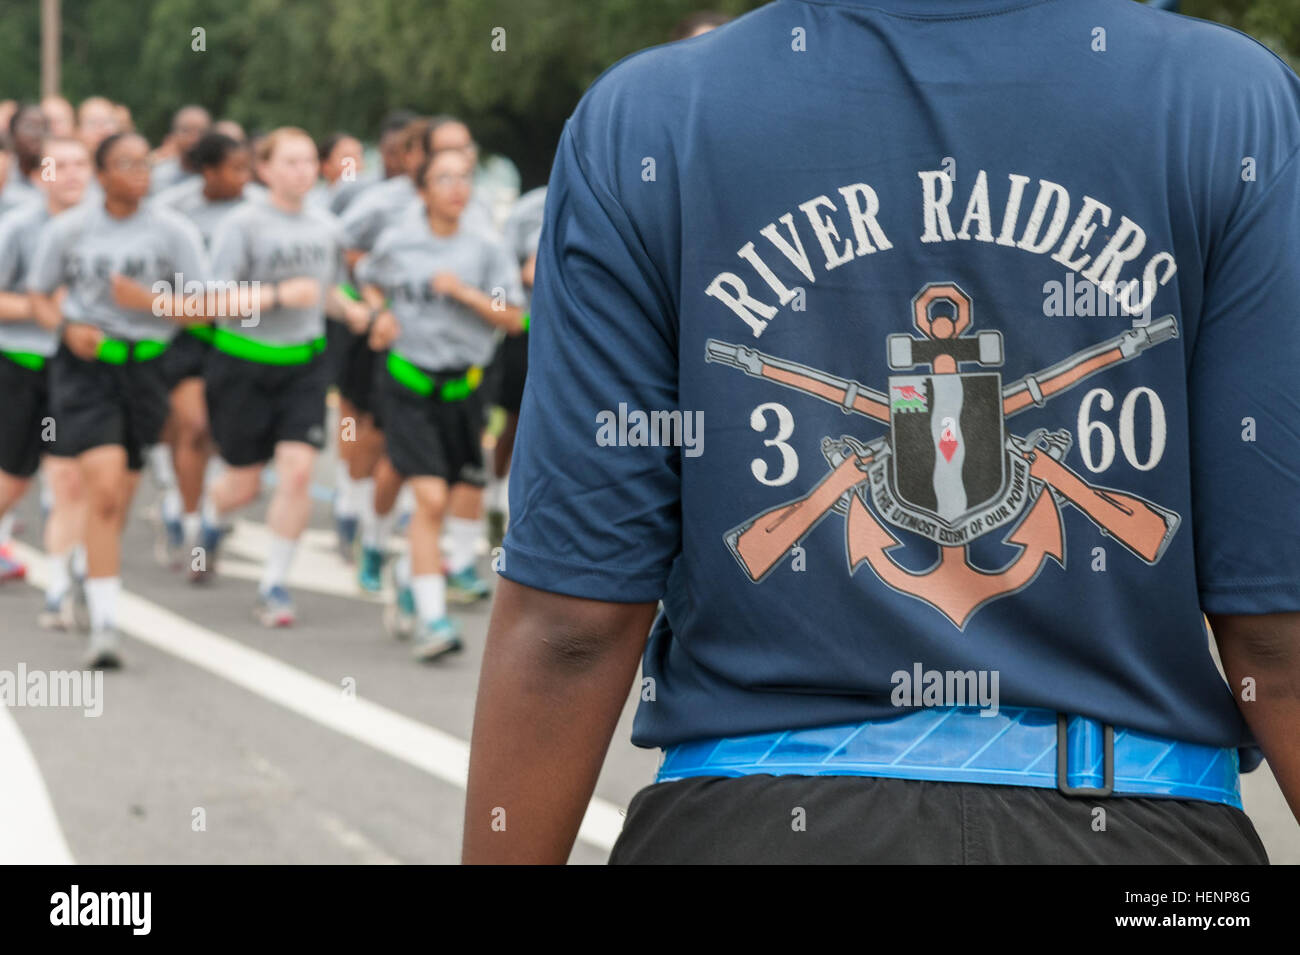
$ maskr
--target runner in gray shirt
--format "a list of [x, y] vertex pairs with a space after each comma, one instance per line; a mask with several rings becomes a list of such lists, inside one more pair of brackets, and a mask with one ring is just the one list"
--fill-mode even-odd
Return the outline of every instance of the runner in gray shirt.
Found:
[[[39, 463], [43, 468], [52, 503], [43, 529], [46, 555], [45, 606], [38, 619], [42, 627], [67, 630], [85, 626], [84, 594], [74, 580], [84, 574], [84, 551], [81, 572], [73, 575], [73, 550], [80, 542], [86, 512], [77, 459], [61, 453], [52, 433], [49, 406], [49, 360], [59, 344], [54, 329], [37, 324], [25, 281], [41, 231], [52, 217], [80, 203], [91, 174], [91, 159], [83, 143], [73, 138], [51, 138], [43, 145], [42, 158], [55, 173], [48, 185], [48, 195], [0, 219], [0, 392], [5, 398], [5, 413], [0, 416], [0, 524], [9, 523], [9, 514], [25, 492]], [[0, 543], [0, 576], [26, 573], [20, 562]]]
[[310, 477], [325, 435], [325, 393], [328, 382], [324, 360], [325, 308], [364, 329], [368, 316], [360, 303], [344, 303], [336, 287], [345, 274], [342, 239], [336, 219], [303, 203], [317, 178], [318, 162], [314, 141], [299, 128], [273, 130], [259, 145], [258, 172], [270, 191], [265, 202], [248, 202], [228, 215], [217, 228], [212, 248], [213, 278], [238, 290], [226, 299], [240, 301], [240, 311], [218, 318], [205, 384], [213, 437], [228, 468], [204, 496], [202, 541], [207, 563], [191, 572], [195, 582], [210, 578], [226, 517], [258, 496], [263, 466], [274, 459], [278, 484], [266, 518], [272, 539], [260, 585], [256, 616], [266, 626], [292, 625], [295, 611], [285, 585], [297, 541], [311, 514]]
[[[116, 134], [105, 139], [95, 152], [95, 165], [103, 194], [103, 203], [84, 203], [53, 218], [41, 233], [27, 279], [36, 319], [48, 327], [63, 327], [62, 342], [50, 369], [50, 402], [60, 451], [77, 456], [89, 501], [85, 533], [88, 564], [87, 596], [91, 620], [90, 666], [119, 665], [115, 610], [120, 587], [120, 535], [144, 460], [144, 450], [158, 441], [168, 413], [167, 386], [160, 359], [177, 327], [167, 314], [184, 322], [184, 308], [177, 310], [177, 275], [181, 282], [203, 282], [207, 271], [200, 237], [192, 225], [168, 210], [141, 205], [149, 189], [148, 143], [137, 134]], [[61, 303], [54, 296], [61, 287], [67, 291]]]
[[[495, 401], [505, 412], [505, 421], [493, 449], [492, 473], [486, 490], [489, 545], [494, 548], [503, 545], [508, 513], [507, 482], [527, 374], [528, 334], [526, 330], [522, 335], [507, 337], [500, 343], [495, 361], [497, 388]], [[526, 297], [525, 308], [530, 308], [535, 261], [539, 243], [547, 188], [543, 186], [522, 195], [516, 202], [503, 228], [504, 240], [519, 266]]]
[[[211, 446], [202, 376], [211, 350], [212, 324], [189, 325], [163, 356], [170, 390], [171, 416], [164, 442], [150, 451], [150, 467], [161, 493], [155, 552], [160, 563], [178, 570], [201, 532], [200, 502]], [[246, 201], [246, 188], [251, 178], [251, 156], [245, 143], [222, 132], [208, 131], [191, 149], [187, 158], [198, 175], [153, 196], [154, 205], [172, 209], [193, 222], [208, 245], [219, 223]]]
[[[334, 336], [332, 361], [339, 391], [339, 420], [355, 423], [351, 434], [339, 433], [338, 452], [341, 466], [337, 479], [338, 493], [349, 498], [335, 511], [340, 550], [350, 561], [358, 528], [362, 537], [362, 548], [373, 552], [383, 534], [380, 515], [390, 513], [393, 502], [388, 493], [395, 495], [401, 483], [392, 472], [376, 473], [383, 456], [384, 440], [374, 416], [375, 369], [379, 358], [370, 347], [366, 335]], [[385, 134], [385, 168], [395, 151], [404, 171], [365, 190], [349, 207], [342, 220], [349, 264], [353, 264], [372, 247], [383, 229], [404, 220], [410, 208], [422, 206], [412, 179], [424, 161], [424, 143], [428, 121], [413, 117], [396, 133]], [[358, 585], [364, 590], [377, 593], [383, 585], [376, 566], [363, 560], [358, 569]]]
[[[434, 154], [421, 170], [418, 178], [428, 211], [422, 222], [404, 221], [381, 234], [373, 252], [356, 266], [366, 300], [391, 303], [376, 316], [370, 342], [375, 349], [391, 348], [378, 392], [389, 457], [396, 472], [410, 481], [417, 504], [410, 531], [410, 587], [419, 624], [414, 651], [419, 659], [432, 660], [461, 648], [457, 626], [446, 613], [448, 593], [465, 603], [487, 596], [487, 587], [475, 570], [476, 545], [481, 534], [481, 501], [484, 479], [481, 440], [483, 417], [477, 390], [501, 329], [511, 334], [522, 331], [524, 298], [517, 267], [509, 251], [486, 237], [459, 227], [471, 193], [472, 163], [463, 150], [450, 149]], [[444, 579], [438, 544], [444, 525], [451, 544]]]
[[171, 144], [177, 155], [159, 161], [153, 168], [151, 179], [151, 192], [157, 194], [177, 184], [196, 177], [198, 173], [189, 153], [198, 141], [212, 126], [211, 116], [205, 108], [195, 105], [181, 107], [174, 115], [170, 134]]

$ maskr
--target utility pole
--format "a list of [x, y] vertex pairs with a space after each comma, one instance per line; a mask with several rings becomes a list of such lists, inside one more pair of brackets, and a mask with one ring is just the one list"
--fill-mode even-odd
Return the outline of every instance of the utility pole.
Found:
[[41, 98], [60, 95], [61, 77], [60, 55], [61, 51], [61, 0], [41, 0], [42, 59], [41, 64]]

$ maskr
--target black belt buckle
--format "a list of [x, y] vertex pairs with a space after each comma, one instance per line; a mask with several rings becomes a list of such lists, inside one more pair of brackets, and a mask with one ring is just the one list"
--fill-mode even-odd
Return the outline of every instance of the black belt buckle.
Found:
[[1099, 788], [1093, 787], [1071, 787], [1068, 782], [1068, 716], [1063, 713], [1057, 713], [1057, 788], [1062, 794], [1072, 797], [1105, 797], [1113, 794], [1114, 780], [1114, 727], [1110, 724], [1104, 724], [1103, 753], [1103, 786]]

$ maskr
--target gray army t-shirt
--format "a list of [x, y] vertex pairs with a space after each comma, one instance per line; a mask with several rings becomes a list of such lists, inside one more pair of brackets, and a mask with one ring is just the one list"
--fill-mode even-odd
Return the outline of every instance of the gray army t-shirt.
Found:
[[523, 306], [524, 299], [519, 270], [511, 254], [502, 244], [483, 234], [462, 229], [448, 237], [434, 234], [425, 219], [409, 219], [382, 232], [372, 253], [356, 264], [357, 281], [377, 286], [392, 303], [392, 311], [402, 330], [392, 349], [411, 362], [432, 372], [485, 364], [491, 359], [498, 335], [498, 328], [461, 303], [434, 293], [430, 280], [439, 272], [452, 272], [464, 283], [492, 295], [498, 288], [505, 305]]
[[412, 179], [405, 175], [399, 175], [374, 184], [359, 194], [348, 206], [341, 218], [343, 232], [348, 248], [370, 252], [373, 248], [381, 233], [401, 219], [414, 204], [423, 205]]
[[218, 319], [218, 326], [244, 337], [272, 344], [301, 344], [324, 336], [324, 304], [331, 288], [345, 279], [346, 269], [341, 230], [337, 219], [324, 211], [306, 205], [300, 212], [287, 212], [273, 205], [269, 198], [264, 201], [248, 201], [225, 217], [217, 228], [212, 243], [212, 278], [219, 282], [250, 282], [271, 283], [299, 277], [313, 278], [320, 284], [321, 294], [316, 305], [304, 308], [275, 307], [255, 318], [230, 317]]
[[[0, 291], [25, 294], [27, 290], [26, 280], [41, 232], [51, 217], [45, 203], [37, 201], [28, 203], [0, 218]], [[23, 352], [49, 356], [57, 350], [56, 334], [38, 325], [34, 320], [0, 322], [0, 351]]]
[[249, 192], [247, 188], [243, 197], [231, 199], [217, 200], [208, 199], [204, 193], [204, 180], [199, 176], [181, 182], [159, 193], [150, 200], [173, 210], [192, 222], [199, 231], [206, 247], [210, 247], [217, 227], [221, 221], [249, 198]]
[[49, 294], [64, 285], [68, 291], [61, 310], [65, 319], [95, 325], [112, 338], [131, 340], [170, 340], [180, 326], [148, 311], [121, 308], [113, 302], [110, 279], [114, 272], [130, 278], [149, 289], [159, 280], [174, 286], [178, 272], [183, 283], [205, 281], [208, 271], [201, 238], [193, 225], [173, 211], [146, 203], [125, 219], [110, 217], [102, 204], [82, 204], [53, 218], [42, 231], [27, 279], [29, 290]]

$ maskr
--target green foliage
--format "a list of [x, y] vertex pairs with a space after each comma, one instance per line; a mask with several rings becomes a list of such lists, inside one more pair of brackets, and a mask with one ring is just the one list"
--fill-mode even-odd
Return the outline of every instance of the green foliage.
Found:
[[[400, 105], [428, 113], [455, 113], [467, 119], [485, 149], [508, 154], [520, 167], [526, 188], [545, 179], [561, 126], [586, 88], [606, 67], [640, 48], [665, 42], [676, 22], [703, 6], [736, 16], [761, 5], [761, 0], [63, 0], [63, 78], [65, 94], [75, 101], [96, 93], [131, 106], [138, 127], [156, 141], [166, 130], [173, 110], [186, 102], [199, 102], [254, 129], [294, 123], [317, 135], [343, 128], [371, 138], [385, 112]], [[1224, 22], [1257, 36], [1295, 66], [1300, 65], [1300, 0], [1183, 0], [1184, 13]], [[0, 97], [34, 98], [39, 86], [39, 0], [0, 0]], [[195, 28], [205, 31], [206, 51], [193, 50]], [[504, 30], [505, 51], [492, 49], [496, 29]]]
[[1288, 62], [1292, 69], [1300, 70], [1300, 0], [1183, 0], [1181, 11], [1188, 15], [1220, 22], [1245, 32], [1259, 40]]

